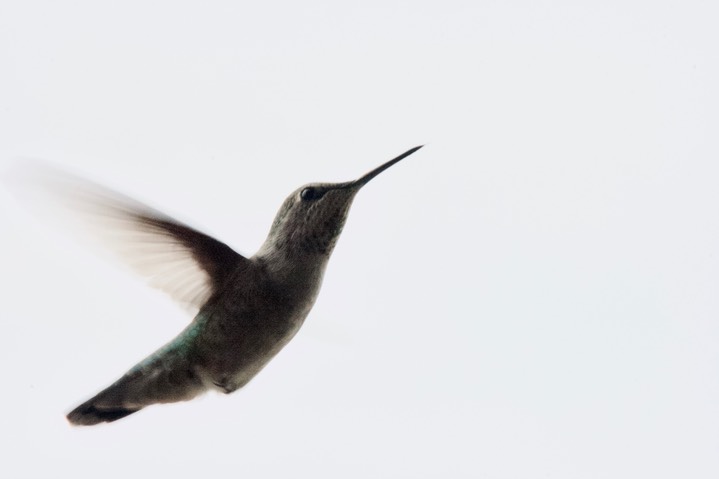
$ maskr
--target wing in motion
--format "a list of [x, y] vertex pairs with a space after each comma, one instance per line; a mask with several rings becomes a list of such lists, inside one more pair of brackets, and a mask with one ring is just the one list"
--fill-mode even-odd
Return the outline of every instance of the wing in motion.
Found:
[[140, 202], [107, 188], [44, 164], [33, 162], [20, 167], [20, 174], [13, 175], [16, 183], [25, 183], [29, 186], [44, 186], [44, 192], [49, 194], [51, 202], [38, 202], [42, 210], [58, 202], [68, 206], [67, 210], [82, 220], [80, 225], [101, 239], [102, 245], [108, 247], [137, 272], [146, 277], [151, 285], [167, 293], [177, 301], [190, 309], [198, 310], [225, 281], [230, 273], [247, 259], [223, 243], [187, 225]]

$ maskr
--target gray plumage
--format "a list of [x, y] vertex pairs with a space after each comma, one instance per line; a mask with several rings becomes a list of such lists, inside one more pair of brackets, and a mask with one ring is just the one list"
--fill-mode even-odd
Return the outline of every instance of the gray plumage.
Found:
[[[246, 258], [222, 243], [188, 226], [121, 195], [97, 188], [74, 188], [75, 196], [110, 222], [111, 229], [136, 232], [126, 244], [132, 249], [144, 251], [129, 251], [132, 264], [177, 299], [199, 310], [191, 323], [172, 341], [135, 366], [117, 381], [69, 413], [67, 418], [74, 425], [90, 425], [117, 420], [152, 404], [187, 401], [212, 388], [228, 394], [247, 384], [296, 334], [315, 302], [329, 257], [341, 232], [353, 199], [361, 187], [381, 172], [421, 148], [416, 147], [377, 168], [356, 181], [333, 184], [310, 184], [297, 189], [283, 202], [266, 240], [254, 257]], [[167, 267], [168, 261], [151, 261], [168, 252], [173, 252], [172, 258], [183, 257], [174, 267]], [[183, 266], [190, 264], [200, 267], [200, 274], [191, 275]], [[184, 287], [177, 287], [177, 277], [191, 279]]]

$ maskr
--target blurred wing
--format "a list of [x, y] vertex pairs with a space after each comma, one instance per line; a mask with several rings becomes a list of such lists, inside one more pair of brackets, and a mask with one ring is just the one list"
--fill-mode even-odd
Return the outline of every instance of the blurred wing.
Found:
[[210, 297], [246, 259], [225, 244], [189, 226], [142, 203], [92, 182], [42, 164], [34, 164], [30, 167], [23, 167], [22, 182], [30, 186], [42, 186], [45, 193], [50, 193], [50, 199], [66, 204], [69, 211], [82, 220], [80, 225], [90, 229], [93, 235], [101, 239], [104, 246], [109, 247], [137, 272], [146, 277], [151, 285], [167, 293], [177, 301], [191, 309], [200, 308]]

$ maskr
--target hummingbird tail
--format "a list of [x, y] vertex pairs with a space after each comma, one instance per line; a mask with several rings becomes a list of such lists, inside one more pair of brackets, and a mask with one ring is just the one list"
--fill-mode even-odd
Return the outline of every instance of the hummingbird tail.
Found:
[[104, 422], [112, 422], [125, 417], [142, 409], [138, 408], [131, 409], [122, 407], [104, 408], [99, 408], [94, 404], [95, 398], [94, 398], [79, 406], [68, 414], [67, 418], [70, 423], [74, 425], [95, 425]]
[[170, 343], [134, 367], [114, 383], [70, 412], [66, 417], [72, 425], [93, 425], [105, 422], [112, 422], [134, 413], [147, 406], [159, 403], [170, 403], [192, 399], [206, 390], [205, 382], [196, 371], [187, 355], [175, 343]]

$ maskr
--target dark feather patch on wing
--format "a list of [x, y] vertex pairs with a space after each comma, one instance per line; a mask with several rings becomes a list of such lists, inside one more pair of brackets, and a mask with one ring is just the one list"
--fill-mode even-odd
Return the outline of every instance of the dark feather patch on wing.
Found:
[[[44, 193], [44, 201], [36, 201], [35, 210], [45, 210], [60, 203], [65, 205], [64, 212], [72, 214], [66, 219], [74, 223], [73, 219], [80, 219], [78, 228], [90, 231], [91, 235], [101, 240], [101, 245], [116, 253], [133, 269], [146, 278], [151, 285], [165, 292], [182, 304], [192, 309], [200, 308], [246, 258], [233, 250], [225, 244], [165, 214], [129, 197], [93, 182], [60, 170], [44, 163], [34, 161], [23, 164], [13, 176], [13, 183], [24, 183], [24, 190], [34, 189], [34, 193]], [[54, 207], [48, 218], [57, 221], [58, 213]], [[38, 192], [38, 186], [44, 187]]]

